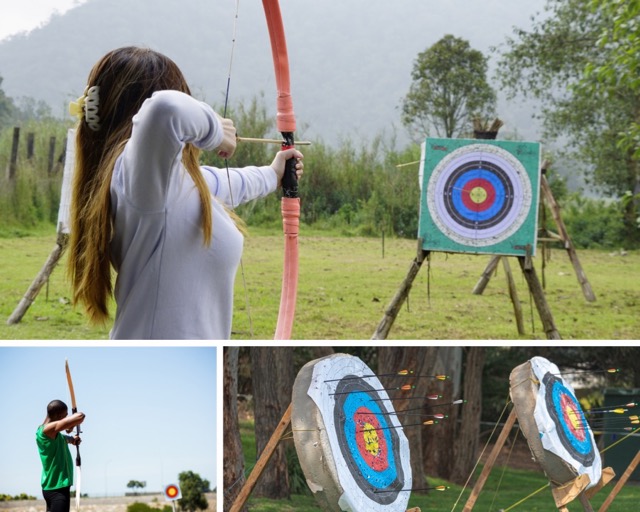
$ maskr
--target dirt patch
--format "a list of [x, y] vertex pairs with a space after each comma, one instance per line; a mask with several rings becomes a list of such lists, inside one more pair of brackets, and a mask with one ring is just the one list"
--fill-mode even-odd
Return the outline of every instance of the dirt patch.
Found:
[[[102, 498], [82, 498], [81, 503], [81, 512], [126, 512], [128, 506], [134, 502], [145, 503], [152, 507], [160, 509], [171, 502], [165, 501], [163, 494], [155, 494], [153, 495], [127, 496]], [[44, 500], [32, 500], [0, 502], [0, 511], [5, 512], [45, 512], [46, 508]], [[216, 493], [208, 493], [205, 495], [209, 505], [206, 512], [216, 512]], [[75, 503], [72, 497], [71, 510], [75, 510]]]

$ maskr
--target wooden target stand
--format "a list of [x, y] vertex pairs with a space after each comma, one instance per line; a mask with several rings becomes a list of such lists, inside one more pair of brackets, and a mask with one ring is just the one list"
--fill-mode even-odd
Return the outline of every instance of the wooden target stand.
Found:
[[[378, 340], [386, 339], [391, 328], [403, 304], [408, 296], [414, 281], [424, 261], [429, 258], [431, 251], [422, 250], [422, 240], [418, 239], [418, 254], [411, 264], [406, 276], [395, 295], [385, 310], [384, 316], [378, 325], [371, 339]], [[540, 317], [547, 339], [562, 339], [556, 326], [542, 286], [529, 256], [517, 256], [518, 261]], [[509, 288], [514, 308], [519, 307], [514, 284], [510, 283]], [[524, 334], [523, 326], [519, 324], [519, 333]], [[516, 313], [516, 317], [521, 319], [523, 315]], [[509, 268], [509, 276], [512, 273]], [[494, 256], [495, 259], [501, 256]]]
[[[287, 429], [291, 426], [292, 404], [290, 403], [281, 420], [275, 429], [250, 474], [231, 507], [229, 512], [241, 512], [259, 480]], [[420, 512], [420, 507], [415, 507], [407, 510], [407, 512]]]
[[[371, 339], [379, 340], [386, 339], [391, 328], [404, 302], [407, 298], [416, 276], [425, 259], [429, 258], [431, 251], [422, 250], [422, 240], [418, 238], [418, 254], [413, 261], [403, 282], [388, 306]], [[562, 339], [556, 326], [544, 292], [544, 288], [537, 276], [531, 255], [516, 256], [540, 317], [547, 339]], [[507, 276], [510, 299], [513, 305], [518, 331], [521, 335], [525, 334], [522, 310], [518, 297], [514, 279], [507, 258], [500, 255], [494, 255], [482, 275], [481, 280], [484, 284], [480, 290], [477, 284], [474, 293], [481, 294], [501, 259]], [[495, 119], [489, 128], [480, 118], [473, 119], [474, 127], [474, 139], [495, 140], [499, 130], [503, 123], [500, 119]], [[541, 181], [543, 193], [553, 198], [544, 174]], [[559, 208], [556, 208], [558, 219], [557, 224], [563, 226], [561, 232], [567, 234], [559, 214]], [[578, 260], [572, 245], [569, 241], [576, 263]], [[532, 248], [527, 245], [527, 253], [533, 253]], [[584, 281], [588, 284], [583, 271]]]
[[42, 287], [48, 282], [49, 278], [65, 251], [69, 238], [69, 211], [71, 200], [71, 189], [75, 158], [75, 129], [70, 129], [67, 134], [67, 139], [64, 166], [63, 180], [58, 218], [56, 243], [48, 258], [8, 319], [6, 324], [11, 325], [19, 323], [35, 300]]
[[[581, 504], [584, 512], [595, 512], [589, 500], [601, 489], [611, 481], [615, 475], [611, 468], [603, 468], [602, 477], [596, 486], [586, 489], [590, 482], [588, 475], [581, 475], [567, 483], [560, 485], [550, 482], [552, 494], [558, 511], [563, 512], [569, 512], [568, 505], [575, 501]], [[475, 505], [502, 449], [517, 419], [516, 409], [512, 408], [508, 418], [503, 426], [496, 442], [489, 455], [481, 473], [464, 507], [462, 512], [471, 512]], [[606, 512], [611, 503], [620, 490], [617, 485], [597, 512]], [[635, 467], [625, 470], [628, 479]], [[636, 465], [640, 462], [640, 451], [634, 460]], [[624, 485], [626, 478], [620, 487]]]
[[[542, 288], [546, 288], [545, 275], [546, 260], [545, 255], [549, 249], [548, 244], [561, 242], [571, 262], [585, 298], [589, 302], [594, 302], [596, 297], [580, 262], [576, 251], [562, 218], [559, 205], [554, 197], [546, 176], [547, 171], [552, 163], [545, 159], [541, 166], [541, 180], [540, 184], [542, 194], [540, 200], [541, 204], [540, 213], [542, 226], [538, 231], [538, 240], [542, 245], [543, 252], [542, 263]], [[524, 334], [522, 313], [517, 296], [514, 280], [506, 257], [496, 255], [491, 258], [472, 292], [477, 295], [481, 295], [484, 291], [501, 260], [503, 264], [508, 285], [510, 297], [513, 304], [519, 334]], [[558, 233], [550, 231], [547, 227], [546, 211], [544, 207], [545, 201], [556, 225]]]

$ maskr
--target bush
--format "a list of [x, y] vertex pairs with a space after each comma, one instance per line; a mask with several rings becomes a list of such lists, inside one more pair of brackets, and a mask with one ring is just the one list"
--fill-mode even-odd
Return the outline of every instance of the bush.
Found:
[[579, 194], [573, 194], [563, 206], [562, 216], [573, 243], [579, 248], [611, 248], [618, 247], [624, 242], [624, 231], [623, 214], [620, 203], [583, 197]]
[[160, 508], [151, 507], [147, 504], [138, 502], [134, 502], [127, 507], [127, 512], [172, 512], [172, 508], [170, 505], [166, 505], [160, 509]]

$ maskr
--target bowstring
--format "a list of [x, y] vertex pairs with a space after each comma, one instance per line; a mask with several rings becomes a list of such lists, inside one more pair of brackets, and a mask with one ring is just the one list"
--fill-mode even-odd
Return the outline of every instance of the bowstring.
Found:
[[[230, 93], [230, 87], [237, 33], [237, 29], [239, 14], [239, 0], [235, 0], [235, 10], [232, 35], [232, 39], [227, 79], [224, 105], [223, 112], [223, 118], [227, 117]], [[249, 327], [249, 332], [250, 338], [253, 338], [253, 331], [250, 304], [248, 291], [242, 255], [240, 261], [240, 267], [244, 293], [245, 297], [245, 305], [247, 312]], [[227, 157], [224, 160], [229, 190], [231, 206], [231, 210], [235, 211], [236, 206], [231, 185], [229, 162]]]

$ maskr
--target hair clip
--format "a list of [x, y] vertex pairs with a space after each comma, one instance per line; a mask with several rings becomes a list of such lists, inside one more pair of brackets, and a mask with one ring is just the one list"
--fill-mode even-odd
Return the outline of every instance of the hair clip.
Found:
[[69, 107], [70, 114], [77, 117], [80, 121], [84, 118], [90, 129], [97, 132], [100, 128], [100, 119], [98, 115], [99, 99], [99, 86], [87, 86], [82, 96], [81, 96], [75, 101], [70, 102]]

